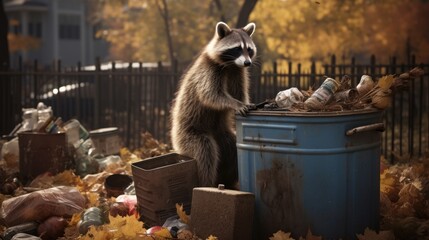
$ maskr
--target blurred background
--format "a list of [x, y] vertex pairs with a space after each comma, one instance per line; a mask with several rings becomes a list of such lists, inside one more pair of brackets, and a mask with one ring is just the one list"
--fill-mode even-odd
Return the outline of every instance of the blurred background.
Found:
[[373, 53], [382, 61], [386, 61], [394, 55], [406, 62], [411, 54], [415, 54], [417, 62], [426, 62], [429, 58], [429, 19], [426, 15], [429, 11], [429, 1], [421, 0], [384, 0], [380, 1], [368, 0], [345, 1], [253, 0], [230, 1], [222, 0], [116, 0], [3, 0], [5, 13], [9, 20], [8, 25], [2, 27], [3, 31], [9, 29], [8, 35], [11, 66], [17, 66], [19, 55], [24, 63], [30, 63], [37, 58], [40, 65], [51, 65], [53, 59], [61, 59], [63, 66], [75, 66], [79, 61], [83, 65], [95, 64], [95, 57], [100, 57], [102, 62], [111, 61], [172, 62], [173, 58], [183, 65], [188, 64], [214, 34], [214, 26], [219, 21], [224, 21], [232, 27], [242, 27], [250, 21], [256, 22], [257, 30], [254, 39], [258, 46], [258, 59], [263, 63], [292, 61], [307, 64], [312, 60], [321, 61], [329, 61], [333, 53], [344, 62], [354, 56], [358, 62], [368, 61]]
[[[344, 74], [350, 75], [355, 85], [363, 74], [369, 74], [375, 78], [385, 75], [405, 72], [418, 65], [428, 71], [429, 57], [429, 0], [357, 0], [353, 1], [335, 0], [240, 0], [236, 1], [222, 0], [51, 0], [1, 0], [0, 19], [1, 134], [8, 134], [22, 118], [22, 108], [35, 106], [41, 101], [52, 107], [56, 116], [60, 116], [65, 120], [76, 118], [89, 129], [112, 126], [119, 128], [124, 140], [124, 145], [131, 147], [141, 145], [141, 132], [150, 131], [156, 138], [169, 143], [169, 110], [178, 82], [183, 71], [214, 34], [215, 26], [218, 21], [224, 21], [232, 27], [243, 27], [249, 22], [256, 22], [256, 31], [253, 38], [258, 48], [257, 62], [251, 69], [252, 82], [251, 89], [252, 102], [257, 103], [274, 97], [278, 91], [295, 86], [302, 89], [317, 88], [324, 75], [340, 79]], [[387, 124], [391, 127], [401, 127], [400, 131], [385, 132], [385, 151], [415, 152], [421, 155], [428, 149], [428, 113], [429, 99], [426, 93], [429, 89], [426, 74], [406, 91], [394, 97], [396, 112], [386, 111]], [[390, 142], [409, 136], [396, 147]]]

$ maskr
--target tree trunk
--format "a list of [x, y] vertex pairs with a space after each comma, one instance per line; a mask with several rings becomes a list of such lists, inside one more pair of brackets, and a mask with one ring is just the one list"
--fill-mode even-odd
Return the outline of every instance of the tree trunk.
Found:
[[[8, 133], [12, 130], [14, 122], [13, 111], [12, 107], [14, 100], [13, 102], [11, 91], [11, 85], [10, 78], [6, 75], [0, 75], [0, 137], [3, 135]], [[0, 72], [4, 73], [9, 71], [10, 63], [9, 47], [7, 38], [8, 32], [8, 20], [4, 9], [4, 5], [3, 0], [0, 0]]]
[[158, 9], [162, 17], [164, 22], [167, 40], [169, 53], [170, 61], [171, 65], [173, 65], [175, 61], [174, 50], [173, 43], [170, 30], [169, 15], [168, 5], [166, 1], [167, 0], [163, 0], [161, 1], [163, 6], [160, 5], [159, 1], [157, 1], [157, 3]]
[[0, 0], [0, 71], [5, 71], [9, 70], [10, 61], [9, 57], [9, 49], [7, 36], [8, 34], [8, 20], [4, 9], [3, 0]]
[[222, 22], [226, 22], [227, 21], [224, 14], [222, 4], [220, 0], [215, 0], [213, 1], [220, 14], [220, 19]]
[[236, 28], [241, 28], [245, 26], [248, 22], [249, 21], [249, 17], [251, 13], [255, 7], [258, 0], [245, 0], [240, 10], [236, 26]]

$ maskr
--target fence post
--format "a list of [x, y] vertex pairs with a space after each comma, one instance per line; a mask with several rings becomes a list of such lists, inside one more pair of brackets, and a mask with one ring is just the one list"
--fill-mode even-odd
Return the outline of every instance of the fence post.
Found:
[[308, 84], [309, 85], [304, 87], [307, 89], [310, 87], [308, 86], [313, 86], [315, 84], [316, 78], [316, 66], [315, 61], [316, 60], [312, 59], [311, 64], [311, 79], [310, 81], [312, 81]]
[[82, 80], [81, 79], [81, 74], [82, 68], [81, 63], [82, 62], [78, 61], [77, 66], [77, 95], [78, 95], [77, 99], [76, 114], [78, 118], [81, 117], [81, 100], [82, 96], [81, 91], [82, 86], [81, 85]]
[[115, 111], [119, 110], [113, 107], [115, 102], [118, 102], [118, 96], [119, 94], [119, 102], [121, 98], [122, 100], [123, 93], [122, 91], [122, 97], [116, 90], [118, 85], [117, 84], [117, 79], [122, 80], [121, 77], [116, 76], [116, 63], [117, 62], [113, 61], [111, 63], [112, 67], [111, 68], [111, 72], [110, 76], [107, 80], [108, 85], [107, 86], [106, 93], [108, 93], [109, 103], [111, 110], [109, 113], [111, 114], [110, 121], [111, 121], [110, 125], [115, 125], [117, 124], [117, 120], [119, 116], [117, 118], [117, 112]]
[[101, 64], [100, 59], [98, 56], [96, 59], [95, 82], [95, 87], [94, 106], [94, 115], [93, 124], [92, 128], [96, 128], [99, 127], [99, 117], [100, 101], [99, 96], [100, 98], [100, 78]]
[[288, 86], [290, 87], [292, 84], [292, 62], [288, 62]]
[[[394, 152], [395, 146], [394, 142], [395, 138], [395, 130], [393, 129], [396, 129], [396, 118], [395, 120], [396, 114], [396, 96], [395, 91], [393, 91], [392, 96], [391, 118], [391, 124], [390, 128], [391, 132], [391, 137], [390, 142], [391, 140], [390, 152]], [[391, 72], [394, 73], [396, 72], [396, 56], [392, 57], [390, 65], [391, 65]], [[394, 160], [394, 156], [392, 153], [390, 157], [390, 161], [393, 165]], [[386, 148], [385, 154], [387, 158], [387, 146]], [[402, 116], [400, 121], [401, 127], [402, 125]], [[402, 140], [399, 141], [401, 142], [400, 144], [402, 147]], [[386, 136], [385, 142], [386, 141], [388, 140]], [[386, 118], [386, 122], [388, 119], [389, 118]], [[388, 124], [388, 123], [389, 122], [385, 123]]]
[[273, 66], [273, 86], [275, 91], [279, 90], [278, 89], [278, 82], [277, 84], [278, 78], [277, 63], [278, 62], [274, 61], [272, 62]]
[[137, 116], [138, 122], [138, 126], [137, 133], [138, 131], [137, 138], [137, 146], [135, 147], [140, 147], [141, 141], [141, 137], [142, 121], [142, 103], [141, 96], [142, 94], [143, 68], [142, 62], [139, 62], [138, 72], [139, 74], [137, 86], [137, 101], [138, 111]]
[[[424, 129], [422, 124], [423, 124], [423, 111], [424, 106], [423, 99], [423, 90], [424, 86], [423, 77], [420, 77], [419, 80], [420, 80], [419, 85], [419, 101], [418, 108], [419, 118], [418, 116], [419, 122], [419, 129], [421, 129], [419, 132], [418, 130], [419, 138], [418, 136], [419, 141], [418, 154], [419, 156], [423, 156], [422, 155], [423, 132], [422, 129]], [[415, 56], [413, 55], [414, 63], [415, 61]]]
[[357, 86], [358, 78], [356, 71], [356, 65], [355, 58], [354, 55], [351, 59], [351, 69], [350, 73], [352, 80], [352, 86]]
[[[415, 97], [414, 91], [415, 87], [415, 80], [413, 79], [409, 82], [410, 86], [408, 90], [409, 91], [408, 100], [409, 105], [408, 110], [408, 118], [409, 116], [408, 125], [408, 146], [410, 157], [413, 157], [414, 151], [414, 131], [413, 133], [414, 125], [414, 111], [415, 103], [414, 105]], [[411, 55], [411, 65], [409, 66], [415, 66], [415, 55]]]
[[[161, 139], [160, 131], [160, 123], [161, 125], [160, 118], [160, 114], [161, 96], [162, 92], [161, 94], [160, 84], [162, 77], [162, 72], [163, 66], [161, 61], [159, 61], [157, 67], [157, 75], [156, 80], [154, 84], [154, 88], [155, 96], [153, 104], [152, 102], [153, 108], [152, 114], [156, 114], [156, 119], [155, 117], [152, 121], [154, 127], [153, 129], [155, 136], [159, 139]], [[163, 136], [163, 139], [165, 139], [165, 136]]]
[[[37, 73], [38, 69], [38, 62], [36, 58], [34, 61], [33, 68], [34, 76], [33, 74], [34, 79], [33, 88], [34, 94], [33, 99], [32, 106], [36, 106], [38, 102], [37, 95], [38, 81], [38, 77]], [[21, 70], [22, 72], [22, 69]]]
[[[395, 151], [395, 133], [396, 121], [395, 117], [396, 113], [396, 95], [394, 90], [392, 93], [392, 104], [390, 110], [391, 110], [391, 114], [390, 118], [391, 122], [390, 131], [390, 163], [394, 163], [394, 156], [393, 152]], [[392, 73], [395, 73], [396, 69], [396, 58], [394, 55], [390, 60], [390, 70], [388, 70]], [[386, 151], [385, 156], [387, 156], [387, 148], [386, 146]], [[386, 118], [386, 122], [390, 119]], [[387, 141], [387, 138], [384, 140]], [[402, 108], [401, 111], [399, 112], [402, 112]]]
[[295, 81], [295, 87], [296, 85], [299, 89], [300, 88], [301, 82], [301, 63], [298, 63], [297, 68], [297, 77]]
[[59, 117], [60, 116], [64, 115], [63, 112], [63, 108], [61, 107], [61, 103], [62, 99], [60, 90], [61, 88], [61, 60], [59, 59], [55, 62], [57, 62], [56, 69], [56, 74], [57, 88], [56, 101], [57, 99], [56, 110], [56, 115], [57, 113]]
[[130, 146], [131, 124], [132, 112], [131, 114], [132, 108], [132, 90], [133, 86], [132, 67], [132, 62], [130, 62], [128, 68], [128, 72], [129, 76], [128, 81], [128, 87], [127, 110], [127, 125], [126, 142], [128, 147]]
[[331, 58], [331, 70], [329, 74], [329, 77], [335, 78], [336, 76], [335, 77], [336, 73], [336, 55], [332, 55]]
[[[23, 57], [19, 56], [18, 61], [19, 66], [18, 64], [19, 73], [18, 78], [16, 81], [18, 82], [18, 86], [16, 90], [16, 96], [13, 97], [17, 98], [15, 100], [16, 108], [13, 110], [12, 111], [14, 116], [14, 122], [12, 123], [20, 122], [23, 120], [21, 119], [22, 115], [21, 109], [23, 106], [22, 104], [26, 102], [22, 101], [23, 95], [22, 89], [23, 81], [23, 67], [22, 58]], [[9, 77], [12, 78], [12, 76]], [[25, 99], [25, 94], [24, 97]]]
[[372, 54], [370, 60], [370, 74], [372, 77], [376, 77], [376, 73], [375, 69], [376, 59], [374, 54]]

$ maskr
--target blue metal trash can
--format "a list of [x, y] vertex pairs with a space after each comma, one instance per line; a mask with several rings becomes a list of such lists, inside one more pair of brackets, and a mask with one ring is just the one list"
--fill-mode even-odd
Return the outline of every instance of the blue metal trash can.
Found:
[[357, 111], [327, 112], [306, 112], [302, 113], [281, 111], [253, 111], [246, 117], [236, 116], [237, 146], [240, 190], [255, 193], [255, 239], [267, 239], [279, 230], [292, 233], [293, 238], [304, 237], [309, 229], [316, 235], [321, 236], [325, 239], [356, 239], [356, 235], [364, 232], [367, 227], [374, 230], [379, 230], [379, 165], [381, 142], [381, 132], [385, 129], [382, 120], [382, 112], [377, 110], [361, 110]]

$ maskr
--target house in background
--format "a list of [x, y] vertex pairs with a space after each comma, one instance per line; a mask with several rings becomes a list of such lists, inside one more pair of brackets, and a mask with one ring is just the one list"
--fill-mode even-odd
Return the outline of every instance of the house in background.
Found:
[[103, 61], [108, 55], [108, 43], [103, 40], [96, 37], [96, 26], [89, 21], [91, 10], [88, 1], [82, 0], [9, 0], [4, 3], [6, 13], [10, 22], [16, 23], [10, 25], [9, 32], [26, 36], [30, 36], [39, 40], [38, 48], [29, 50], [22, 50], [11, 54], [11, 63], [12, 67], [17, 66], [20, 55], [24, 63], [33, 62], [36, 58], [41, 66], [51, 66], [54, 60], [60, 60], [63, 67], [74, 66], [80, 61], [83, 66], [94, 64], [96, 57], [100, 57]]

